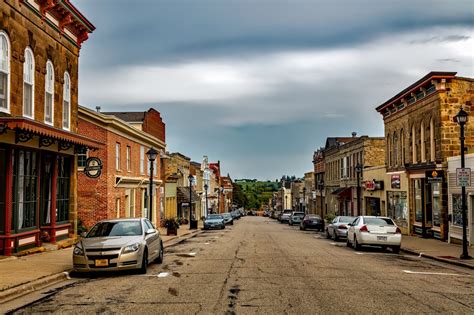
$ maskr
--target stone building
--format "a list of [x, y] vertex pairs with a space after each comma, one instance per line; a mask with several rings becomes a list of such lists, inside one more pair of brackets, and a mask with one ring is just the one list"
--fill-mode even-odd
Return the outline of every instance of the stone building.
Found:
[[[383, 118], [384, 122], [386, 142], [386, 163], [388, 172], [401, 174], [408, 177], [408, 186], [403, 191], [409, 195], [409, 217], [406, 221], [410, 222], [410, 232], [445, 240], [448, 234], [448, 200], [446, 175], [447, 167], [447, 158], [460, 154], [459, 127], [454, 118], [462, 107], [471, 116], [474, 97], [474, 80], [470, 78], [457, 77], [455, 72], [431, 72], [426, 75], [376, 108]], [[465, 143], [468, 152], [472, 150], [474, 145], [474, 122], [471, 118], [466, 125]]]
[[[159, 226], [163, 205], [161, 201], [162, 185], [160, 155], [166, 151], [164, 139], [160, 139], [136, 125], [132, 125], [114, 115], [97, 112], [79, 105], [79, 117], [78, 132], [85, 136], [105, 143], [104, 147], [88, 154], [80, 155], [78, 163], [79, 170], [78, 183], [78, 214], [80, 219], [85, 227], [90, 227], [98, 221], [104, 219], [134, 217], [146, 217], [157, 226]], [[92, 179], [82, 174], [86, 157], [97, 157], [101, 159], [103, 165], [101, 177]], [[154, 210], [150, 211], [150, 163], [146, 153], [152, 146], [160, 153], [153, 165], [153, 183], [154, 187], [152, 205]], [[149, 115], [156, 119], [152, 124], [157, 125], [162, 124], [161, 115]], [[126, 118], [126, 113], [120, 113], [120, 117]], [[134, 112], [129, 115], [134, 116]]]
[[325, 206], [325, 198], [324, 181], [325, 165], [324, 152], [324, 148], [321, 148], [314, 152], [313, 156], [314, 176], [314, 182], [315, 188], [314, 186], [316, 196], [315, 205], [315, 211], [314, 213], [318, 214], [323, 218], [327, 213], [327, 209]]
[[43, 241], [55, 243], [60, 238], [75, 237], [77, 230], [77, 170], [76, 166], [77, 152], [100, 148], [101, 143], [77, 134], [78, 76], [79, 52], [82, 44], [95, 28], [69, 1], [6, 0], [0, 2], [0, 255], [6, 255], [34, 246], [40, 246]]
[[310, 172], [306, 172], [304, 175], [304, 189], [303, 193], [304, 193], [303, 199], [304, 209], [306, 213], [316, 214], [316, 199], [315, 180], [315, 176], [313, 171]]

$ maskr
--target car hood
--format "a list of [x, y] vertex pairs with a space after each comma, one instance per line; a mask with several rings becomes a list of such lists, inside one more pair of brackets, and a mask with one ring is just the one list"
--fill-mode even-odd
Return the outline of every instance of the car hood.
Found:
[[139, 242], [143, 241], [143, 235], [137, 236], [122, 236], [102, 237], [86, 238], [81, 241], [84, 248], [102, 248], [121, 247], [133, 244]]

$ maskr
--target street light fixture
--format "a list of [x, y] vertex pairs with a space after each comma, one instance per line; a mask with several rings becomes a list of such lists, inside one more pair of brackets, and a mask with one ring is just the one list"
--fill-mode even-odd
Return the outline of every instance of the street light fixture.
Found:
[[324, 213], [323, 196], [324, 183], [321, 179], [318, 183], [320, 192], [321, 208], [321, 217], [324, 217]]
[[[462, 253], [460, 257], [462, 259], [467, 259], [471, 258], [468, 253], [467, 240], [467, 219], [466, 194], [466, 190], [464, 184], [461, 188], [461, 206], [462, 210], [463, 232], [463, 236]], [[461, 153], [461, 168], [464, 169], [465, 167], [465, 157], [464, 153], [465, 149], [464, 142], [465, 139], [464, 134], [464, 127], [468, 120], [468, 113], [461, 108], [457, 115], [455, 117], [456, 122], [460, 125], [460, 131]]]
[[154, 166], [154, 162], [156, 159], [159, 152], [155, 149], [152, 146], [146, 153], [147, 157], [150, 162], [150, 169], [149, 188], [150, 192], [149, 193], [150, 199], [149, 203], [149, 207], [150, 211], [149, 212], [149, 219], [152, 223], [153, 211], [153, 180]]
[[205, 193], [205, 198], [206, 208], [205, 215], [207, 219], [208, 213], [208, 188], [209, 188], [207, 184], [204, 185]]
[[288, 195], [285, 195], [285, 204], [282, 210], [283, 210], [287, 209], [287, 201]]
[[362, 172], [363, 166], [359, 163], [358, 163], [355, 168], [355, 169], [357, 176], [357, 215], [361, 215], [361, 193], [360, 180], [360, 176]]

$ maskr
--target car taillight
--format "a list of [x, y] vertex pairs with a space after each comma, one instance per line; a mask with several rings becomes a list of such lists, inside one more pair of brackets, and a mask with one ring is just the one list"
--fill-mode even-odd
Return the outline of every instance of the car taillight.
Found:
[[361, 232], [369, 232], [367, 227], [368, 226], [364, 225], [358, 230]]
[[347, 226], [345, 225], [341, 225], [337, 228], [342, 229], [347, 229]]
[[397, 227], [395, 233], [397, 234], [401, 234], [402, 233], [399, 227]]

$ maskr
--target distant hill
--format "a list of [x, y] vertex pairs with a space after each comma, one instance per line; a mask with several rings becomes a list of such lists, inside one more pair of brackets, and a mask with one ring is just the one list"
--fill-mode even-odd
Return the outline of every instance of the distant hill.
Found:
[[274, 192], [278, 191], [280, 188], [280, 183], [275, 181], [259, 181], [255, 179], [235, 179], [234, 184], [239, 187], [233, 191], [236, 191], [236, 195], [234, 195], [234, 201], [237, 201], [237, 203], [241, 203], [244, 208], [249, 209], [259, 209], [263, 205], [267, 205], [270, 198], [272, 198]]

